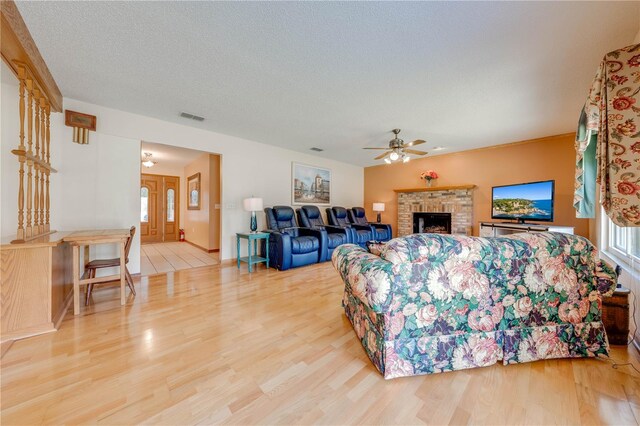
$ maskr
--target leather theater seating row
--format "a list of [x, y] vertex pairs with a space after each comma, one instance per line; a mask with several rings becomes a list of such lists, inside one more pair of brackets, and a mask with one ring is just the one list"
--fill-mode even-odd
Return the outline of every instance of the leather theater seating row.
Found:
[[270, 266], [283, 270], [330, 260], [334, 249], [342, 244], [353, 243], [364, 247], [367, 241], [375, 240], [380, 241], [387, 241], [392, 237], [391, 225], [368, 222], [363, 208], [357, 207], [348, 210], [342, 207], [326, 208], [329, 225], [325, 224], [317, 206], [305, 205], [294, 212], [293, 208], [286, 206], [275, 206], [271, 208], [265, 208], [266, 220], [269, 235], [269, 260]]

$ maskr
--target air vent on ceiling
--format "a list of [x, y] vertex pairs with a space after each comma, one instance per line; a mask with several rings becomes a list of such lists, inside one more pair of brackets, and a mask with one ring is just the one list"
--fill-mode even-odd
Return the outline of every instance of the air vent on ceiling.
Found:
[[199, 116], [185, 112], [181, 112], [180, 115], [181, 117], [194, 120], [196, 121], [200, 121], [200, 122], [204, 121], [204, 117]]
[[315, 147], [311, 147], [313, 148], [310, 148], [310, 150], [318, 152], [320, 152], [324, 151], [323, 149]]

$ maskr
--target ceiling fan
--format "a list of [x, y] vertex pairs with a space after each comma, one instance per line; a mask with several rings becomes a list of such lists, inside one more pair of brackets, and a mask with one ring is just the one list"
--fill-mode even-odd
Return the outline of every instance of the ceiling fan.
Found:
[[382, 148], [362, 148], [364, 149], [385, 150], [387, 151], [373, 159], [377, 160], [382, 159], [388, 164], [401, 159], [405, 163], [409, 161], [411, 157], [407, 154], [421, 155], [425, 155], [429, 152], [411, 149], [409, 148], [427, 142], [419, 139], [405, 144], [403, 140], [398, 137], [401, 129], [393, 129], [392, 131], [395, 135], [394, 139], [390, 140], [388, 147]]

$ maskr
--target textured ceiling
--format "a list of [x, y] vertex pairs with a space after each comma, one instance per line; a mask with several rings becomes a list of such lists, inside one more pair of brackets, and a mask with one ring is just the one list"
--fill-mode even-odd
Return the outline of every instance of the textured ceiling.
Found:
[[[143, 141], [141, 144], [141, 158], [143, 158], [145, 153], [147, 152], [152, 154], [152, 159], [158, 162], [158, 165], [166, 168], [183, 168], [205, 153], [204, 152], [195, 150], [155, 143], [151, 143]], [[143, 172], [148, 169], [143, 168]]]
[[[606, 52], [631, 44], [640, 24], [640, 2], [493, 2], [402, 2], [58, 2], [21, 2], [17, 5], [64, 96], [309, 153], [312, 146], [326, 149], [318, 155], [360, 165], [374, 165], [375, 151], [363, 151], [361, 147], [386, 145], [392, 128], [399, 127], [405, 140], [426, 139], [429, 143], [423, 147], [445, 146], [443, 153], [573, 131], [597, 65]], [[207, 117], [202, 124], [177, 117], [180, 110]]]

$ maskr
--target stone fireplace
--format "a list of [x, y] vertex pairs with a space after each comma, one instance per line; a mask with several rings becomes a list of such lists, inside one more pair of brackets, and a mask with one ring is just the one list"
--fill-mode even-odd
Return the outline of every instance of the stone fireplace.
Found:
[[432, 233], [451, 234], [451, 213], [418, 212], [413, 212], [413, 233]]
[[398, 198], [398, 236], [406, 235], [419, 232], [420, 226], [424, 227], [422, 232], [435, 232], [468, 235], [472, 235], [473, 209], [473, 189], [476, 185], [465, 185], [461, 186], [452, 186], [395, 190]]

